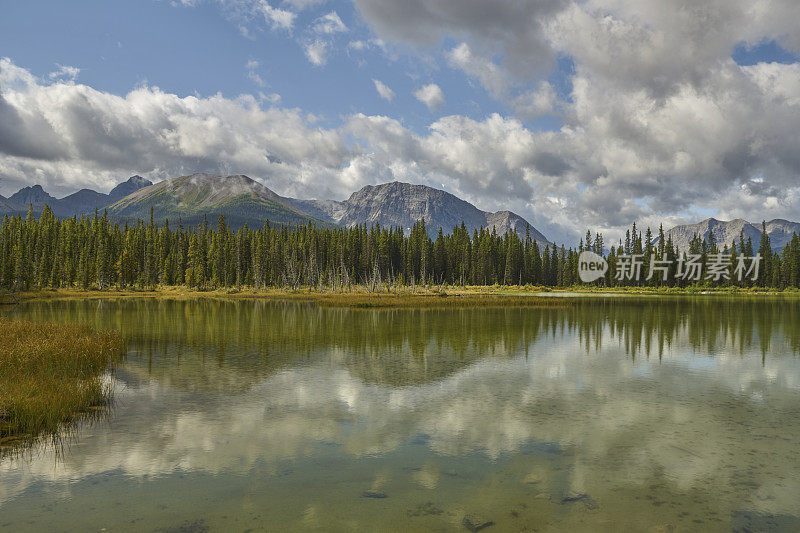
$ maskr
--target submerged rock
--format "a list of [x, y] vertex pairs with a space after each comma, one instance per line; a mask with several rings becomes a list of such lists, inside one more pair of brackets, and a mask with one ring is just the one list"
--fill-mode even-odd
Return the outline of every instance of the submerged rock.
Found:
[[493, 521], [482, 519], [484, 518], [471, 514], [466, 514], [462, 522], [463, 526], [468, 530], [472, 532], [477, 532], [494, 525]]
[[563, 498], [560, 503], [563, 504], [575, 503], [579, 502], [584, 504], [587, 509], [597, 509], [597, 504], [587, 493], [577, 494], [568, 496]]
[[523, 483], [528, 484], [536, 484], [540, 483], [543, 479], [539, 475], [534, 473], [530, 473], [524, 478]]
[[381, 491], [370, 489], [362, 492], [362, 497], [366, 498], [381, 499], [388, 498], [387, 494]]
[[434, 502], [426, 502], [428, 503], [421, 504], [415, 509], [406, 511], [409, 517], [430, 516], [440, 515], [443, 514], [443, 510], [435, 506]]

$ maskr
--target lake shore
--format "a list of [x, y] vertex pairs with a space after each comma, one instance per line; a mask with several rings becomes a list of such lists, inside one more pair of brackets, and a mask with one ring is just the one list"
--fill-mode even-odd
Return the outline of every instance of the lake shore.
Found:
[[736, 296], [741, 297], [780, 296], [795, 297], [800, 296], [800, 291], [794, 290], [777, 291], [768, 289], [728, 287], [724, 288], [695, 287], [679, 288], [635, 287], [603, 287], [585, 286], [558, 288], [531, 286], [495, 286], [432, 286], [428, 288], [417, 288], [403, 287], [390, 290], [368, 291], [362, 286], [353, 287], [350, 291], [338, 292], [305, 287], [296, 290], [284, 289], [260, 289], [244, 288], [240, 290], [222, 289], [197, 290], [181, 286], [163, 286], [147, 290], [128, 289], [88, 290], [64, 289], [21, 292], [3, 297], [4, 303], [38, 300], [145, 298], [168, 299], [222, 299], [312, 302], [321, 306], [350, 307], [439, 307], [462, 306], [520, 306], [555, 305], [554, 300], [577, 296], [627, 295], [632, 296]]

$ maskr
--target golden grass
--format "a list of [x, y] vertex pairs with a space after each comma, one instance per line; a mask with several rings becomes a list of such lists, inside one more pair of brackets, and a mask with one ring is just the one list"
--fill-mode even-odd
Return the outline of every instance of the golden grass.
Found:
[[434, 308], [463, 307], [561, 307], [570, 304], [566, 298], [541, 297], [541, 292], [549, 292], [526, 287], [436, 287], [411, 289], [405, 288], [390, 292], [368, 292], [365, 288], [358, 286], [347, 292], [320, 291], [316, 289], [302, 288], [297, 290], [279, 289], [260, 289], [244, 288], [240, 291], [227, 289], [199, 291], [180, 286], [164, 286], [151, 290], [144, 291], [126, 290], [88, 291], [69, 289], [19, 293], [17, 297], [19, 301], [59, 299], [105, 299], [150, 298], [177, 300], [215, 299], [238, 300], [260, 300], [308, 302], [324, 307], [380, 308], [411, 308], [415, 307]]
[[313, 302], [322, 307], [382, 308], [439, 308], [462, 307], [562, 307], [570, 305], [572, 301], [562, 298], [547, 298], [538, 296], [534, 294], [526, 295], [522, 294], [516, 295], [465, 293], [461, 294], [433, 293], [409, 293], [353, 294], [345, 293], [343, 294], [329, 294], [316, 296]]
[[109, 387], [102, 382], [102, 375], [114, 359], [124, 353], [123, 340], [115, 333], [94, 331], [87, 326], [9, 320], [0, 318], [0, 337], [2, 344], [0, 351], [0, 443], [24, 439], [44, 433], [56, 434], [61, 424], [68, 422], [106, 403], [110, 397]]

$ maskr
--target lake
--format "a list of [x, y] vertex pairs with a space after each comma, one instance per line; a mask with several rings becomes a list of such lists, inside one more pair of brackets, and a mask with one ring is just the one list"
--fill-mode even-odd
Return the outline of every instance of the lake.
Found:
[[76, 423], [60, 442], [42, 441], [29, 450], [0, 457], [0, 531], [472, 531], [732, 531], [800, 531], [800, 300], [776, 297], [590, 297], [540, 308], [391, 309], [330, 309], [308, 304], [203, 299], [186, 301], [150, 299], [30, 302], [0, 313], [37, 321], [72, 321], [120, 331], [130, 346], [127, 357], [108, 378], [114, 389], [114, 404], [97, 419]]

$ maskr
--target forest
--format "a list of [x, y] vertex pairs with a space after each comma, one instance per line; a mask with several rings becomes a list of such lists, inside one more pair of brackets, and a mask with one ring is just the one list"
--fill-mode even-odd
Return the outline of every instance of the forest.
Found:
[[[213, 224], [206, 220], [195, 226], [184, 226], [180, 220], [157, 223], [153, 220], [121, 224], [110, 221], [106, 214], [58, 219], [47, 205], [38, 218], [30, 208], [26, 216], [5, 217], [0, 226], [0, 287], [10, 292], [57, 288], [99, 289], [152, 288], [159, 286], [181, 286], [201, 290], [228, 288], [316, 288], [320, 290], [347, 291], [357, 286], [370, 291], [390, 291], [399, 287], [489, 285], [521, 285], [564, 287], [578, 286], [578, 254], [587, 249], [605, 257], [610, 268], [593, 286], [717, 287], [722, 286], [797, 288], [800, 280], [800, 240], [796, 234], [780, 253], [772, 250], [766, 231], [757, 245], [742, 237], [730, 247], [719, 248], [712, 233], [707, 239], [694, 238], [689, 249], [704, 266], [715, 253], [752, 256], [758, 253], [762, 258], [757, 277], [690, 280], [674, 275], [679, 254], [661, 227], [654, 236], [649, 227], [643, 232], [634, 224], [623, 240], [607, 246], [602, 234], [588, 231], [576, 249], [537, 241], [513, 232], [502, 235], [487, 229], [476, 230], [470, 235], [463, 224], [446, 235], [441, 231], [432, 239], [422, 219], [407, 232], [395, 226], [318, 227], [312, 224], [284, 225], [265, 223], [259, 228], [241, 227], [234, 230], [221, 215]], [[640, 254], [646, 268], [652, 259], [670, 263], [668, 275], [644, 279], [616, 279], [621, 255]]]

